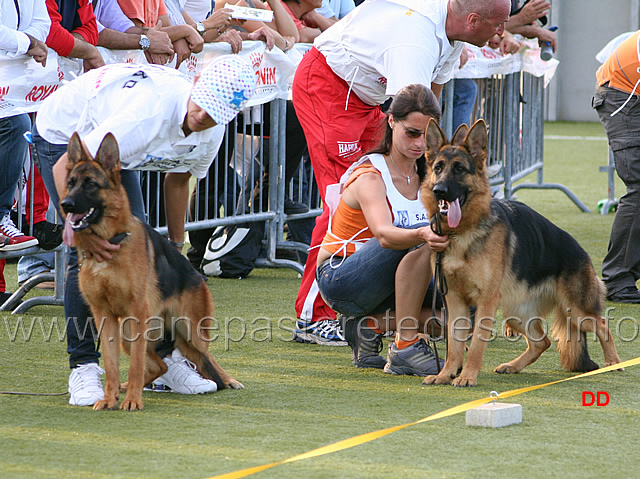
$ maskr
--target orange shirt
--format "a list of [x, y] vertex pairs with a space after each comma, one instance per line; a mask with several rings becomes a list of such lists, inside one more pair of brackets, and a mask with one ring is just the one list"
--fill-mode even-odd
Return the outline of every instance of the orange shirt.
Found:
[[[640, 64], [638, 56], [637, 45], [640, 31], [635, 33], [621, 43], [614, 51], [598, 70], [596, 74], [598, 85], [602, 86], [604, 83], [609, 82], [609, 87], [629, 93], [633, 91], [634, 87], [640, 78], [638, 71]], [[640, 90], [637, 89], [635, 93], [640, 95]]]
[[117, 0], [125, 16], [131, 19], [136, 19], [142, 22], [145, 27], [154, 27], [157, 23], [159, 17], [168, 14], [168, 11], [163, 0]]
[[[360, 231], [368, 227], [365, 217], [361, 209], [355, 209], [347, 205], [342, 198], [341, 198], [334, 214], [331, 220], [331, 226], [324, 238], [322, 243], [322, 247], [331, 253], [335, 253], [343, 247], [344, 241], [349, 239], [356, 240], [360, 242], [366, 241], [374, 236], [369, 229], [367, 229], [354, 237]], [[367, 164], [364, 164], [357, 167], [347, 181], [344, 187], [345, 189], [363, 173], [375, 173], [381, 176], [380, 172], [372, 166]], [[349, 242], [342, 254], [345, 257], [355, 253], [355, 244]], [[342, 242], [339, 244], [332, 244], [330, 243]]]

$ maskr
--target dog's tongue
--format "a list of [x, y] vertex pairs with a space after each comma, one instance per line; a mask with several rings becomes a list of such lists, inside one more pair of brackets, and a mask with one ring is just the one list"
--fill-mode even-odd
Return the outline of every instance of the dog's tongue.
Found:
[[458, 198], [454, 202], [450, 202], [448, 211], [447, 216], [448, 224], [450, 228], [456, 228], [460, 222], [461, 218], [461, 213], [460, 204]]
[[73, 217], [76, 215], [71, 214], [67, 214], [63, 231], [63, 240], [66, 245], [70, 247], [73, 246], [74, 232], [72, 225]]

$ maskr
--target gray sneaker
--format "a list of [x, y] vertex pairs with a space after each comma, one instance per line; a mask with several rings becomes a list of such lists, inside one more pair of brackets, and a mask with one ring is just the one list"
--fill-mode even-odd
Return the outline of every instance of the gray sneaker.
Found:
[[[408, 347], [402, 350], [397, 349], [395, 342], [391, 343], [389, 347], [387, 362], [384, 367], [384, 372], [390, 374], [423, 376], [439, 374], [436, 359], [433, 352], [422, 338], [419, 341]], [[440, 358], [440, 366], [444, 366], [444, 360]]]
[[382, 339], [383, 335], [375, 332], [366, 326], [366, 320], [363, 318], [349, 318], [341, 317], [345, 338], [352, 350], [352, 363], [359, 368], [372, 368], [383, 369], [387, 361], [379, 354], [382, 350]]

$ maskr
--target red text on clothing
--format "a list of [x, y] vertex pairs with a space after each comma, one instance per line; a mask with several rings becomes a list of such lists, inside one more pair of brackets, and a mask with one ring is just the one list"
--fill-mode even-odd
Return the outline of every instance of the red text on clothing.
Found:
[[8, 86], [4, 87], [0, 87], [0, 101], [3, 101], [4, 99], [3, 97], [9, 93], [9, 91], [10, 87]]
[[28, 101], [35, 102], [40, 101], [45, 99], [52, 93], [57, 90], [59, 85], [52, 85], [46, 86], [40, 85], [42, 86], [34, 86], [29, 93], [25, 96], [25, 100]]
[[356, 141], [354, 142], [337, 142], [339, 152], [339, 156], [349, 156], [360, 151], [360, 144]]

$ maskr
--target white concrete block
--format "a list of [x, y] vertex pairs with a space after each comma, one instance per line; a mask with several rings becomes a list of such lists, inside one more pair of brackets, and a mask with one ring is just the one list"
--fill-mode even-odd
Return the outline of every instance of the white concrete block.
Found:
[[471, 426], [488, 427], [495, 428], [508, 426], [514, 424], [518, 424], [522, 422], [522, 406], [518, 404], [498, 403], [492, 402], [467, 411], [466, 412], [466, 425]]

